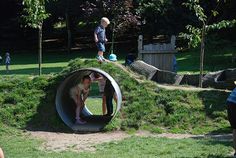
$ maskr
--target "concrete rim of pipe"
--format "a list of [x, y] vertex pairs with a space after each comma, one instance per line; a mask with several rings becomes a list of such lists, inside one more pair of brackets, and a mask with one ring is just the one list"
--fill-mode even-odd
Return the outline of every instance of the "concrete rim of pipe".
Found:
[[[120, 88], [116, 81], [107, 73], [104, 71], [97, 68], [84, 68], [75, 71], [68, 75], [65, 79], [59, 86], [57, 90], [55, 102], [56, 104], [56, 109], [60, 117], [65, 124], [70, 128], [75, 131], [82, 132], [97, 132], [103, 129], [119, 111], [121, 108], [122, 100], [122, 96]], [[95, 118], [93, 122], [88, 122], [84, 125], [76, 125], [74, 124], [73, 115], [73, 111], [70, 106], [74, 102], [70, 99], [69, 94], [69, 90], [75, 83], [78, 78], [82, 78], [82, 77], [91, 73], [95, 72], [103, 75], [106, 79], [110, 80], [111, 83], [114, 88], [115, 91], [117, 96], [117, 100], [116, 109], [111, 117], [103, 122], [102, 116]], [[85, 108], [83, 109], [82, 114], [86, 117], [92, 117], [93, 115], [85, 105]]]

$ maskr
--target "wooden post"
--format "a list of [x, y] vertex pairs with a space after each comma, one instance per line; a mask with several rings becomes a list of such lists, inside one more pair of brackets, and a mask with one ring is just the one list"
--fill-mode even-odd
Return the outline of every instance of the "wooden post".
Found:
[[139, 35], [138, 40], [138, 57], [141, 61], [142, 60], [142, 56], [143, 44], [143, 35]]

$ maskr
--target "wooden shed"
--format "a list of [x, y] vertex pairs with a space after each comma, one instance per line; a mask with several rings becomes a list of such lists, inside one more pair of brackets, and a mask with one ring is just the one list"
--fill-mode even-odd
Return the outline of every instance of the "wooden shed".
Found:
[[175, 55], [177, 52], [175, 48], [176, 37], [175, 36], [171, 36], [171, 42], [169, 43], [159, 43], [143, 45], [143, 36], [141, 35], [139, 35], [138, 42], [138, 58], [143, 61], [158, 68], [158, 69], [170, 71], [174, 72], [175, 71], [176, 71], [175, 65], [176, 67], [176, 62]]

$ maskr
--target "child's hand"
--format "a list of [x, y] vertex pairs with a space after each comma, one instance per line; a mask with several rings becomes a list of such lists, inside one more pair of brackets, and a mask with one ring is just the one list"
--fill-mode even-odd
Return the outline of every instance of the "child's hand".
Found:
[[95, 38], [95, 42], [97, 43], [98, 42], [98, 38]]
[[108, 39], [105, 39], [105, 42], [108, 42]]

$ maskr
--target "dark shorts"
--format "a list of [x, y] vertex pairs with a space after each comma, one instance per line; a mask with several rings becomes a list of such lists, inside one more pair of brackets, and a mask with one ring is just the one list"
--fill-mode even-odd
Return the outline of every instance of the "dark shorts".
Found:
[[105, 43], [101, 42], [100, 42], [96, 43], [96, 44], [98, 51], [106, 52], [105, 51]]
[[232, 128], [235, 129], [236, 129], [236, 104], [231, 102], [227, 102], [227, 107], [228, 119]]

